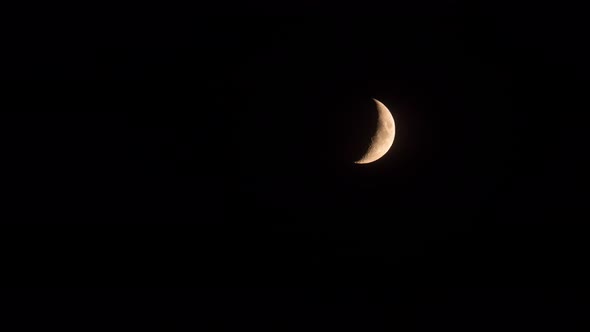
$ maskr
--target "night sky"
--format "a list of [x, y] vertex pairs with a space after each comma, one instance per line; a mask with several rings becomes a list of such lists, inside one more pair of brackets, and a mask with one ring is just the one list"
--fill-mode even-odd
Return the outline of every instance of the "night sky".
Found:
[[[58, 20], [30, 25], [15, 23], [2, 67], [2, 110], [0, 124], [3, 177], [2, 257], [11, 283], [0, 294], [17, 326], [58, 326], [75, 330], [232, 331], [240, 330], [287, 331], [478, 331], [581, 330], [588, 309], [587, 292], [578, 286], [588, 254], [583, 173], [588, 162], [583, 116], [588, 54], [581, 45], [585, 31], [576, 19], [553, 16], [554, 11], [539, 4], [537, 16], [526, 9], [460, 4], [446, 6], [422, 3], [392, 9], [381, 16], [246, 15], [206, 16], [182, 12], [129, 16], [123, 13], [102, 25], [77, 17], [74, 24]], [[354, 165], [369, 142], [376, 115], [371, 112], [371, 97], [382, 101], [396, 120], [396, 138], [390, 151], [374, 164]]]

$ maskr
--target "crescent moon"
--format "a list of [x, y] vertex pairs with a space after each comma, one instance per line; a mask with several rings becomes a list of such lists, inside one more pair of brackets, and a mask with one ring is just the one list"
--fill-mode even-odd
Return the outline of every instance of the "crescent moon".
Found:
[[395, 124], [394, 119], [391, 113], [384, 104], [377, 100], [373, 99], [376, 105], [376, 109], [378, 113], [377, 128], [371, 139], [371, 143], [368, 149], [362, 157], [362, 158], [354, 162], [357, 164], [365, 164], [374, 162], [384, 156], [390, 149], [393, 143], [395, 135]]

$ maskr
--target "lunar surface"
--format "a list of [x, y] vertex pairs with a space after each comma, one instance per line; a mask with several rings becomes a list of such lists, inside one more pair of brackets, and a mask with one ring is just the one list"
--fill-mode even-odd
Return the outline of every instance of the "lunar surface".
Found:
[[357, 164], [365, 164], [374, 162], [384, 156], [390, 149], [393, 143], [395, 135], [395, 123], [392, 115], [385, 105], [375, 99], [373, 99], [376, 105], [376, 109], [378, 113], [377, 121], [378, 121], [376, 130], [374, 134], [371, 138], [371, 142], [368, 149], [361, 159], [354, 162]]

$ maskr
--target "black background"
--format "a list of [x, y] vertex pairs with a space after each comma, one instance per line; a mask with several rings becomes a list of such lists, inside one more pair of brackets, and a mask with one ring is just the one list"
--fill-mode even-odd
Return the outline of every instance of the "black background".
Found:
[[[9, 26], [4, 49], [1, 124], [3, 177], [2, 253], [7, 286], [3, 291], [7, 316], [15, 318], [14, 330], [29, 330], [33, 325], [88, 330], [327, 330], [583, 330], [587, 305], [583, 270], [588, 254], [583, 173], [587, 161], [583, 117], [587, 65], [582, 22], [551, 6], [507, 6], [478, 4], [418, 3], [386, 7], [378, 14], [358, 7], [358, 15], [302, 15], [311, 9], [286, 11], [301, 15], [255, 15], [231, 5], [225, 15], [204, 15], [195, 8], [167, 10], [152, 5], [100, 12], [90, 8], [63, 8], [60, 15], [44, 15], [42, 8]], [[391, 151], [379, 161], [362, 167], [351, 162], [361, 155], [372, 129], [371, 97], [384, 102], [395, 116], [397, 134]]]

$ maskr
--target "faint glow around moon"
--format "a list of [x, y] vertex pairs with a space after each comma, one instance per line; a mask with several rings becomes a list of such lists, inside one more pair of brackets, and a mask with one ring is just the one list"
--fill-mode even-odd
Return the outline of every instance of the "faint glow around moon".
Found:
[[365, 164], [374, 162], [384, 156], [390, 149], [393, 143], [395, 135], [395, 123], [391, 113], [384, 104], [377, 100], [373, 99], [376, 105], [376, 109], [378, 113], [378, 121], [377, 128], [371, 139], [371, 143], [368, 149], [360, 160], [354, 162], [357, 164]]

